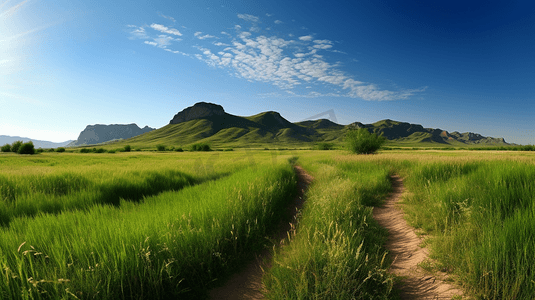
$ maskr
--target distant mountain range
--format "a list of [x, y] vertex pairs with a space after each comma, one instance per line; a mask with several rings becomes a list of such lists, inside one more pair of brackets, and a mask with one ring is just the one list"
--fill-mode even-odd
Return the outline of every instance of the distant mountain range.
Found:
[[345, 131], [363, 127], [374, 133], [382, 134], [390, 141], [400, 144], [420, 144], [424, 143], [448, 146], [487, 145], [507, 145], [506, 141], [502, 138], [485, 137], [475, 133], [468, 132], [464, 133], [454, 132], [450, 133], [440, 129], [425, 128], [421, 125], [388, 120], [384, 120], [371, 124], [364, 124], [357, 122], [347, 125], [340, 125], [326, 119], [315, 120], [292, 123], [281, 116], [278, 112], [270, 111], [247, 117], [236, 116], [225, 112], [222, 106], [212, 103], [200, 102], [177, 113], [166, 126], [132, 138], [123, 142], [134, 145], [149, 146], [160, 144], [182, 146], [199, 142], [206, 142], [216, 146], [240, 147], [274, 145], [301, 145], [319, 142], [328, 142], [341, 143], [344, 139]]
[[42, 148], [44, 149], [49, 148], [53, 148], [64, 147], [73, 142], [73, 140], [57, 143], [46, 141], [32, 139], [30, 138], [15, 136], [0, 135], [0, 145], [11, 144], [17, 141], [21, 141], [25, 143], [31, 141], [33, 142], [35, 148]]
[[[217, 147], [235, 147], [304, 146], [319, 142], [342, 143], [346, 132], [352, 129], [365, 128], [374, 133], [383, 135], [391, 144], [404, 145], [428, 145], [461, 147], [472, 145], [509, 145], [503, 138], [486, 137], [479, 134], [470, 132], [460, 133], [456, 131], [451, 133], [440, 129], [425, 128], [421, 125], [395, 121], [387, 119], [370, 124], [364, 124], [357, 122], [347, 125], [341, 125], [326, 119], [313, 120], [294, 123], [290, 122], [281, 116], [278, 112], [270, 111], [247, 117], [236, 116], [225, 112], [222, 106], [212, 103], [200, 102], [177, 113], [166, 126], [156, 129], [147, 126], [140, 128], [136, 124], [88, 125], [80, 134], [77, 140], [60, 143], [32, 140], [37, 148], [75, 147], [113, 142], [118, 145], [127, 144], [141, 148], [154, 146], [159, 144], [180, 147], [199, 142], [205, 142]], [[0, 136], [0, 145], [20, 140], [26, 142], [31, 139], [18, 137]]]
[[154, 130], [156, 129], [146, 126], [142, 129], [136, 124], [132, 123], [133, 124], [120, 124], [102, 125], [104, 124], [89, 125], [81, 132], [77, 140], [74, 141], [67, 146], [71, 147], [78, 146], [99, 144], [117, 140], [128, 139]]

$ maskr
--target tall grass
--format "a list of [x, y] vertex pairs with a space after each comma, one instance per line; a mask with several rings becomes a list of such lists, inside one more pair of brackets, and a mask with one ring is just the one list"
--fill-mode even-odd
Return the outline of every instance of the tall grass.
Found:
[[316, 179], [307, 194], [307, 200], [295, 235], [290, 237], [290, 243], [275, 253], [273, 266], [264, 278], [268, 299], [387, 299], [392, 289], [393, 278], [385, 272], [388, 265], [382, 245], [385, 239], [385, 232], [374, 221], [371, 214], [372, 208], [368, 206], [377, 204], [391, 188], [388, 176], [388, 170], [371, 163], [338, 163], [332, 162], [314, 163], [305, 161], [305, 167], [313, 172]]
[[33, 219], [20, 217], [13, 220], [8, 228], [0, 230], [0, 299], [57, 299], [61, 298], [100, 299], [189, 299], [202, 297], [212, 282], [225, 274], [251, 253], [263, 247], [265, 237], [277, 225], [279, 216], [295, 189], [295, 176], [288, 164], [254, 170], [250, 168], [236, 172], [228, 177], [175, 191], [171, 191], [143, 199], [139, 204], [122, 201], [120, 207], [98, 205], [87, 211], [63, 212], [58, 215], [42, 214]]
[[484, 299], [531, 299], [535, 293], [535, 200], [535, 167], [531, 164], [509, 161], [478, 161], [474, 162], [429, 162], [417, 164], [407, 171], [406, 184], [413, 195], [407, 198], [411, 218], [414, 224], [427, 230], [436, 236], [432, 243], [435, 257], [439, 259], [442, 269], [454, 270], [470, 290]]
[[41, 213], [58, 213], [64, 211], [82, 209], [88, 209], [98, 204], [106, 204], [119, 205], [121, 200], [138, 201], [146, 196], [154, 195], [163, 191], [178, 190], [199, 181], [192, 176], [181, 172], [170, 170], [162, 170], [160, 171], [152, 171], [127, 173], [105, 178], [95, 178], [74, 173], [64, 173], [44, 175], [14, 176], [0, 176], [0, 224], [7, 225], [14, 218], [22, 216], [31, 216]]

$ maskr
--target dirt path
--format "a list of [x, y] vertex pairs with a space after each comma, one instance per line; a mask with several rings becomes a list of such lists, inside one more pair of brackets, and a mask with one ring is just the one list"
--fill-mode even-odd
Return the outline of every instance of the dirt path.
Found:
[[[272, 256], [271, 251], [266, 250], [258, 255], [256, 259], [247, 265], [239, 272], [235, 274], [223, 285], [210, 291], [209, 298], [215, 300], [227, 300], [264, 299], [262, 292], [263, 288], [262, 282], [263, 270], [269, 268]], [[298, 177], [297, 187], [299, 192], [287, 209], [285, 218], [280, 218], [286, 220], [292, 220], [291, 224], [283, 221], [279, 224], [279, 229], [274, 237], [277, 240], [282, 244], [288, 235], [288, 232], [295, 229], [295, 225], [297, 213], [301, 208], [304, 202], [304, 194], [309, 184], [312, 182], [313, 178], [300, 167], [295, 165], [295, 171]]]
[[462, 296], [463, 292], [452, 285], [444, 281], [447, 277], [446, 273], [434, 274], [430, 274], [417, 265], [428, 258], [428, 250], [419, 246], [423, 241], [416, 234], [414, 228], [408, 225], [403, 216], [403, 211], [395, 204], [399, 201], [404, 190], [402, 179], [397, 175], [392, 177], [393, 191], [387, 199], [383, 207], [376, 207], [373, 211], [373, 215], [380, 225], [388, 229], [390, 235], [385, 246], [389, 251], [389, 254], [394, 261], [389, 271], [398, 276], [402, 276], [403, 280], [398, 286], [400, 293], [401, 299], [450, 299], [454, 296]]

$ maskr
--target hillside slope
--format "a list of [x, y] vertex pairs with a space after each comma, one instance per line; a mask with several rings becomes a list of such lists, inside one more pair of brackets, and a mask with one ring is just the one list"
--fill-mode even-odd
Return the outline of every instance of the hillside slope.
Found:
[[364, 124], [357, 122], [347, 125], [341, 125], [325, 119], [305, 121], [296, 123], [289, 122], [277, 112], [269, 111], [246, 117], [236, 116], [225, 112], [222, 106], [210, 103], [200, 102], [177, 113], [166, 126], [123, 141], [115, 143], [119, 146], [128, 144], [132, 146], [144, 148], [151, 147], [159, 144], [168, 146], [185, 147], [191, 144], [200, 142], [209, 143], [215, 147], [307, 147], [319, 142], [343, 143], [345, 134], [349, 130], [363, 127], [375, 133], [384, 135], [390, 143], [399, 144], [422, 144], [440, 146], [501, 145], [507, 145], [504, 139], [486, 137], [472, 133], [451, 133], [438, 129], [425, 128], [421, 125], [388, 120], [384, 120], [371, 124]]

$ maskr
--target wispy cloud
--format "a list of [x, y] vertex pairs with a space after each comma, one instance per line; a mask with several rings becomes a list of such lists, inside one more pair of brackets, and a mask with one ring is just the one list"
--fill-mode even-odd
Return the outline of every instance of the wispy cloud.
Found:
[[259, 17], [248, 14], [237, 14], [238, 18], [248, 21], [253, 22], [259, 22]]
[[304, 41], [310, 41], [314, 38], [310, 35], [306, 35], [308, 36], [303, 36], [299, 37], [299, 40]]
[[212, 35], [206, 34], [207, 35], [202, 35], [202, 32], [196, 32], [195, 31], [194, 36], [201, 40], [207, 39], [210, 38], [217, 38], [217, 37]]
[[[315, 39], [313, 34], [297, 36], [289, 33], [285, 38], [273, 35], [262, 34], [257, 24], [261, 23], [260, 18], [252, 15], [238, 13], [237, 18], [254, 23], [250, 30], [245, 30], [239, 25], [234, 25], [234, 32], [220, 31], [220, 36], [204, 34], [200, 31], [193, 33], [193, 37], [199, 40], [212, 39], [220, 39], [216, 42], [207, 42], [191, 45], [197, 52], [190, 54], [172, 49], [172, 41], [179, 40], [168, 35], [183, 36], [178, 30], [153, 23], [150, 28], [169, 35], [161, 34], [154, 36], [148, 33], [144, 26], [140, 27], [131, 25], [131, 35], [145, 39], [144, 43], [150, 45], [161, 48], [168, 52], [193, 57], [215, 68], [226, 69], [234, 76], [250, 81], [256, 81], [270, 83], [280, 88], [287, 97], [341, 97], [358, 98], [370, 101], [383, 101], [407, 99], [415, 94], [423, 92], [426, 88], [414, 89], [389, 90], [380, 88], [377, 84], [356, 80], [349, 74], [340, 69], [340, 63], [329, 62], [328, 54], [332, 52], [345, 53], [334, 48], [335, 43], [327, 39]], [[307, 93], [298, 93], [296, 87], [301, 87]]]
[[173, 28], [169, 28], [163, 25], [154, 23], [150, 25], [151, 28], [160, 32], [174, 35], [178, 36], [182, 36], [182, 35], [178, 30]]
[[[14, 6], [13, 6], [5, 11], [1, 12], [0, 13], [0, 17], [4, 17], [6, 18], [11, 16], [21, 7], [26, 3], [29, 1], [27, 0], [25, 0], [21, 2]], [[4, 2], [0, 8], [9, 2], [9, 0], [5, 2]]]
[[283, 21], [279, 20], [275, 20], [274, 23], [276, 24], [280, 24], [285, 23]]
[[131, 36], [130, 39], [138, 38], [140, 39], [144, 39], [148, 38], [148, 36], [144, 27], [139, 27], [135, 25], [127, 25], [127, 27], [131, 29], [130, 32]]
[[164, 15], [165, 14], [159, 13], [158, 14], [158, 15], [166, 19], [171, 20], [174, 24], [176, 21], [173, 17]]

